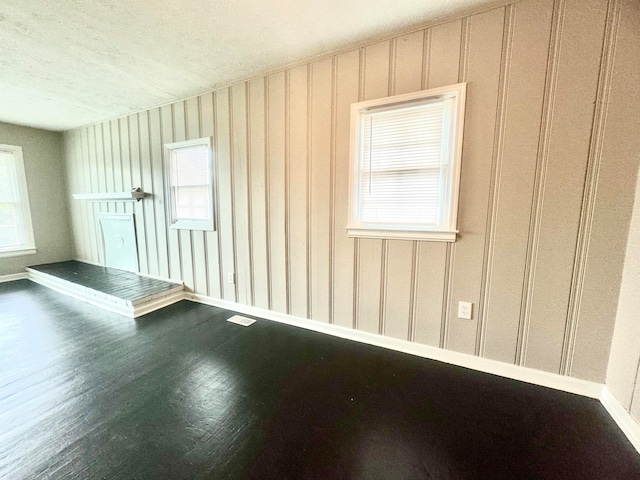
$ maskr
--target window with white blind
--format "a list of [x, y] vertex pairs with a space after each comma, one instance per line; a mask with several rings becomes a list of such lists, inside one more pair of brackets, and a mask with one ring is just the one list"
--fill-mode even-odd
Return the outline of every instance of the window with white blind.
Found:
[[0, 258], [21, 255], [36, 254], [29, 201], [21, 146], [5, 145], [0, 145]]
[[168, 199], [167, 204], [170, 227], [176, 229], [205, 230], [210, 231], [214, 230], [213, 197], [213, 162], [210, 137], [166, 144], [166, 166]]
[[348, 236], [363, 237], [455, 241], [457, 232], [457, 210], [466, 84], [459, 84], [451, 86], [353, 104], [351, 108], [351, 165], [349, 219], [347, 230]]

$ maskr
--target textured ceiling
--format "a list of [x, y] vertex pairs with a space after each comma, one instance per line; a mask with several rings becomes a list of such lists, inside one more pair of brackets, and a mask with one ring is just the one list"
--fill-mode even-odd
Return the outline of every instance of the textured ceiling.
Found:
[[309, 57], [345, 47], [363, 40], [476, 8], [480, 3], [493, 4], [494, 0], [141, 0], [0, 0], [0, 121], [53, 130], [65, 130], [177, 100]]

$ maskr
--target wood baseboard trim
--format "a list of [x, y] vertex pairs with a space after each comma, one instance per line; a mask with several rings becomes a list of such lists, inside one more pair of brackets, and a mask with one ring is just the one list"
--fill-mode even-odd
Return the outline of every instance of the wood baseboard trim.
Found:
[[600, 399], [604, 385], [597, 383], [514, 365], [430, 346], [333, 325], [227, 301], [192, 293], [186, 293], [186, 299], [205, 304], [306, 329], [410, 354], [495, 375], [584, 396], [596, 399]]
[[1, 283], [13, 281], [29, 278], [26, 272], [20, 272], [22, 273], [11, 274], [0, 276], [0, 283]]
[[640, 426], [630, 414], [610, 391], [606, 386], [604, 386], [600, 398], [601, 403], [629, 440], [636, 450], [640, 453]]

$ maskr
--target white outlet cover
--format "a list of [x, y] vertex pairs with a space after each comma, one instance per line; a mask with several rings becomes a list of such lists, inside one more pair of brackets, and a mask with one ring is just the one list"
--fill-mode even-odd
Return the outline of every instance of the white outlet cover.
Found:
[[460, 301], [459, 303], [458, 310], [458, 318], [463, 319], [468, 319], [468, 320], [472, 319], [473, 303], [471, 302], [464, 302]]

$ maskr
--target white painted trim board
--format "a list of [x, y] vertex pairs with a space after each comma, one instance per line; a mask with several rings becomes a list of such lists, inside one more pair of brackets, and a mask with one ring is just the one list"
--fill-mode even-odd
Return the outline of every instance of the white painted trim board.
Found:
[[626, 436], [637, 451], [640, 452], [640, 426], [630, 414], [615, 397], [606, 386], [604, 386], [600, 398], [601, 403]]
[[28, 276], [26, 272], [20, 272], [22, 273], [11, 274], [0, 276], [0, 283], [24, 279], [28, 278]]

